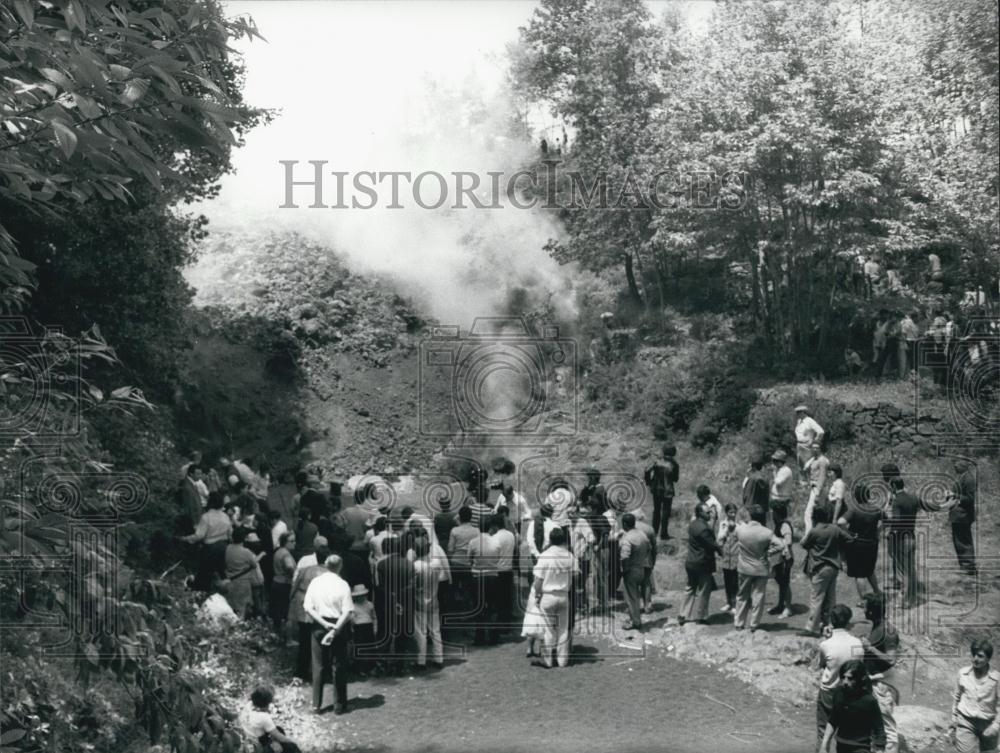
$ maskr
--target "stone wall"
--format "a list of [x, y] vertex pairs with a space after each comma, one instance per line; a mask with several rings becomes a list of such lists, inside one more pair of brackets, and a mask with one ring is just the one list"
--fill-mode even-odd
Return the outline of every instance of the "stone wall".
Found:
[[[936, 454], [936, 441], [950, 429], [951, 422], [948, 418], [948, 404], [942, 401], [920, 405], [918, 419], [916, 405], [903, 406], [885, 401], [835, 400], [820, 398], [825, 402], [838, 404], [854, 428], [854, 441], [857, 445], [891, 449], [895, 452], [910, 454]], [[788, 389], [761, 389], [755, 411], [778, 404], [793, 404], [801, 398], [791, 399]], [[751, 427], [754, 422], [753, 412], [750, 418]]]

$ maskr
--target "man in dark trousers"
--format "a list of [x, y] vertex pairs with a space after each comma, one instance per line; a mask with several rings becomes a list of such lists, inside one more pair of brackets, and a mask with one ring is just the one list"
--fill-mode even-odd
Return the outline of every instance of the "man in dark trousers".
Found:
[[894, 569], [894, 575], [903, 590], [902, 604], [904, 608], [912, 607], [915, 603], [919, 588], [916, 571], [915, 550], [915, 526], [917, 514], [921, 507], [920, 499], [905, 491], [905, 483], [901, 476], [891, 477], [890, 484], [893, 495], [888, 530], [887, 544]]
[[976, 518], [977, 481], [971, 465], [963, 459], [956, 459], [953, 465], [958, 476], [956, 492], [949, 498], [949, 520], [951, 524], [953, 543], [960, 566], [967, 575], [977, 575], [974, 540], [972, 528]]
[[669, 523], [675, 491], [675, 485], [679, 479], [679, 466], [676, 460], [676, 448], [672, 445], [666, 445], [663, 449], [663, 457], [654, 463], [645, 470], [644, 477], [645, 483], [652, 493], [654, 504], [652, 526], [659, 534], [661, 539], [669, 539]]
[[394, 537], [383, 541], [383, 557], [376, 565], [375, 573], [376, 583], [376, 598], [374, 602], [376, 610], [379, 649], [389, 668], [401, 668], [407, 647], [403, 645], [405, 639], [413, 635], [413, 624], [412, 619], [415, 605], [413, 592], [414, 576], [413, 566], [400, 550], [400, 538]]
[[722, 549], [716, 541], [708, 505], [700, 501], [695, 507], [695, 516], [688, 528], [688, 549], [685, 565], [687, 576], [687, 586], [685, 592], [685, 599], [677, 621], [681, 624], [692, 620], [703, 624], [707, 618], [710, 595], [715, 586], [713, 573], [716, 567], [715, 554]]

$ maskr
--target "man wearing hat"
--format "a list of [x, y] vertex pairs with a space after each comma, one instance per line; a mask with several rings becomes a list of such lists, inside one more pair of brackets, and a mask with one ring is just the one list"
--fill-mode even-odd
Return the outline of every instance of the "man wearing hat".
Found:
[[796, 423], [794, 428], [797, 450], [797, 457], [800, 469], [804, 469], [805, 464], [812, 455], [811, 447], [814, 443], [822, 445], [824, 430], [809, 414], [809, 407], [803, 403], [795, 407]]
[[787, 454], [784, 450], [778, 449], [772, 455], [773, 472], [770, 493], [770, 508], [774, 525], [779, 525], [781, 521], [787, 519], [793, 494], [793, 471], [786, 463]]

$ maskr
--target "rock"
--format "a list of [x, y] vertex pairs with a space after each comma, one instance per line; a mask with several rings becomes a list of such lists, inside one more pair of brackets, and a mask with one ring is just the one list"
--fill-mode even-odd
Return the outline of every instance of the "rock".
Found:
[[946, 739], [951, 716], [946, 712], [925, 707], [905, 705], [896, 707], [894, 714], [899, 734], [901, 752], [918, 753], [950, 749]]

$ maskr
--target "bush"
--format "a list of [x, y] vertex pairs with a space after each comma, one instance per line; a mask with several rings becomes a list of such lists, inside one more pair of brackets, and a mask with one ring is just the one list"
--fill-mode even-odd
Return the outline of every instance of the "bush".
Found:
[[813, 389], [781, 394], [776, 400], [754, 411], [748, 435], [758, 451], [769, 454], [779, 447], [790, 452], [794, 452], [794, 407], [802, 402], [810, 406], [812, 416], [825, 430], [824, 444], [828, 446], [831, 441], [842, 442], [848, 441], [854, 437], [854, 426], [842, 404], [818, 397]]

